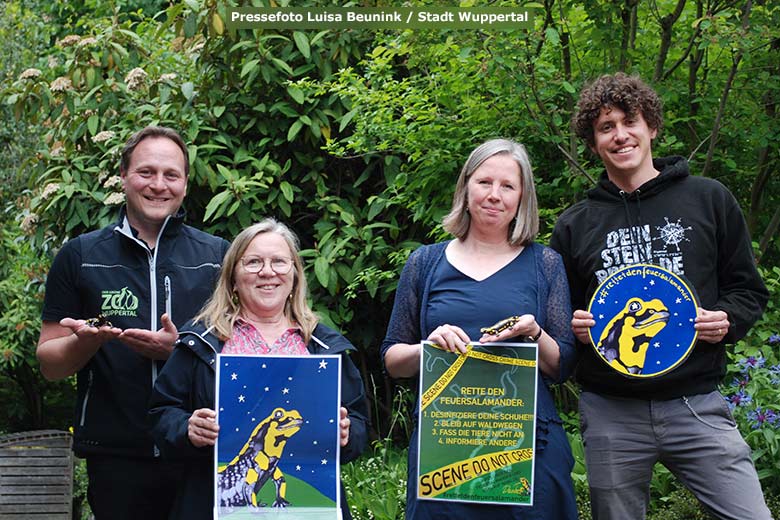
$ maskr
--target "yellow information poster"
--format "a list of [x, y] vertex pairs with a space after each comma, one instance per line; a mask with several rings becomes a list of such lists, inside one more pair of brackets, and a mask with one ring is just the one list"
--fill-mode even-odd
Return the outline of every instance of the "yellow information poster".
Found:
[[421, 360], [419, 427], [418, 494], [419, 499], [460, 501], [514, 505], [532, 505], [533, 488], [537, 374], [537, 344], [501, 343], [469, 344], [467, 354], [454, 354], [426, 341], [423, 345]]

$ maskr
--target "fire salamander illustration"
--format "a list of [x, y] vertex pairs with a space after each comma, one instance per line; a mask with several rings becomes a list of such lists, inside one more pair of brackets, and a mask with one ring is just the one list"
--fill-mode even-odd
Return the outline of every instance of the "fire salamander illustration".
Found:
[[224, 469], [218, 471], [220, 506], [230, 508], [246, 506], [257, 508], [267, 506], [263, 503], [258, 503], [257, 494], [269, 478], [273, 480], [276, 488], [276, 499], [271, 506], [283, 508], [290, 504], [285, 498], [286, 492], [286, 482], [282, 471], [277, 467], [287, 441], [299, 430], [303, 421], [298, 411], [277, 408], [256, 427], [239, 453]]
[[606, 326], [599, 340], [597, 347], [599, 353], [614, 368], [620, 372], [635, 375], [641, 374], [645, 361], [648, 347], [651, 339], [665, 327], [669, 319], [669, 311], [660, 299], [653, 299], [647, 302], [639, 298], [630, 298], [623, 309]]

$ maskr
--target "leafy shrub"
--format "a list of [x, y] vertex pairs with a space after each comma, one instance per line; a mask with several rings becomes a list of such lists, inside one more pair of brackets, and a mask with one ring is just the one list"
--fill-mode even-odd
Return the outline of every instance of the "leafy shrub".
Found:
[[392, 520], [403, 518], [406, 501], [407, 471], [407, 449], [396, 448], [390, 439], [385, 438], [374, 442], [369, 452], [351, 463], [341, 467], [341, 474], [352, 515], [355, 520]]
[[780, 266], [761, 270], [763, 278], [770, 292], [770, 296], [764, 316], [753, 328], [748, 336], [737, 344], [733, 352], [729, 354], [730, 361], [722, 390], [743, 435], [753, 452], [754, 461], [765, 493], [780, 495], [780, 400], [777, 389], [780, 384], [780, 279]]

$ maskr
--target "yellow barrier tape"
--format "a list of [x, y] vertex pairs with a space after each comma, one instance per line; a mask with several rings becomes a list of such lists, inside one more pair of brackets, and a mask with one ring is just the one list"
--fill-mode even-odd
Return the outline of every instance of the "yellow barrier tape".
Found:
[[531, 460], [533, 453], [532, 447], [523, 449], [498, 452], [482, 455], [450, 464], [420, 476], [418, 483], [418, 496], [423, 498], [430, 497], [435, 497], [445, 492], [484, 474], [495, 471], [516, 463]]
[[[458, 372], [467, 359], [468, 355], [471, 351], [471, 344], [466, 347], [469, 349], [466, 354], [457, 355], [459, 356], [452, 365], [427, 389], [421, 397], [421, 409], [425, 409], [429, 404], [435, 400], [438, 396], [449, 384]], [[439, 345], [431, 344], [436, 348], [443, 349]]]
[[[468, 358], [472, 358], [495, 363], [527, 367], [536, 367], [536, 361], [504, 357], [472, 350], [473, 345], [469, 343], [465, 354], [459, 354], [454, 363], [422, 394], [420, 405], [422, 411], [435, 400], [440, 394], [452, 381]], [[444, 348], [436, 344], [431, 343], [430, 345], [441, 350], [445, 350]]]

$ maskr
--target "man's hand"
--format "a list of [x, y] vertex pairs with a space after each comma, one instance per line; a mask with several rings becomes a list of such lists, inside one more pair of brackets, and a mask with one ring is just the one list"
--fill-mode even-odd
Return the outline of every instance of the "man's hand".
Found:
[[694, 328], [697, 330], [699, 339], [712, 344], [716, 344], [722, 341], [725, 336], [728, 332], [730, 325], [727, 314], [723, 311], [710, 311], [702, 308], [698, 308], [698, 315], [695, 320]]
[[168, 358], [173, 349], [173, 346], [178, 336], [177, 329], [167, 314], [163, 314], [161, 318], [162, 328], [155, 332], [143, 329], [127, 329], [119, 335], [119, 339], [130, 348], [142, 356], [155, 360], [164, 360]]
[[80, 341], [84, 340], [92, 344], [96, 342], [100, 344], [120, 336], [123, 330], [109, 325], [105, 325], [98, 327], [88, 325], [86, 320], [80, 319], [64, 318], [58, 323], [63, 327], [71, 329], [72, 333], [76, 335]]
[[595, 321], [592, 314], [584, 310], [575, 310], [571, 322], [571, 327], [574, 334], [581, 343], [590, 344], [589, 329], [595, 325]]

